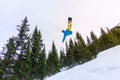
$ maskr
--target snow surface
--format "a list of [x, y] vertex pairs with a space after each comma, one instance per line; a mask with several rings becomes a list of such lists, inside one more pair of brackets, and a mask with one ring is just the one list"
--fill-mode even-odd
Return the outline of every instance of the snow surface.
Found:
[[59, 73], [58, 73], [55, 75], [46, 79], [47, 80], [120, 80], [120, 45], [115, 47], [114, 47], [107, 50], [103, 51], [98, 54], [97, 58], [82, 65], [77, 66], [69, 70], [63, 71]]

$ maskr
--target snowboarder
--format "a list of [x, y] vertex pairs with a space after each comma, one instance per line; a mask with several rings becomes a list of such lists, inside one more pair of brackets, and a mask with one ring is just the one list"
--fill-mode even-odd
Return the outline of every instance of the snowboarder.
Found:
[[68, 36], [72, 34], [71, 25], [72, 27], [72, 18], [70, 17], [68, 17], [68, 28], [64, 31], [63, 29], [62, 31], [64, 34], [62, 42], [64, 42], [67, 35]]

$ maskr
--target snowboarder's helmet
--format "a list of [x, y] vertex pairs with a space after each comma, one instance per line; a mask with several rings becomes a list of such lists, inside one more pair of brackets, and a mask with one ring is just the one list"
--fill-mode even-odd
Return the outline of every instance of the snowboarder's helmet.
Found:
[[72, 20], [72, 18], [70, 17], [68, 17], [68, 22], [71, 22]]

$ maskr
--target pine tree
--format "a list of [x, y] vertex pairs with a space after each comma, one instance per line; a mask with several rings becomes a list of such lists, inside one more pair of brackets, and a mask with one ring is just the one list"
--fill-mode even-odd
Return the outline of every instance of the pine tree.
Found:
[[52, 45], [52, 50], [50, 51], [47, 59], [47, 64], [46, 62], [47, 66], [47, 75], [49, 76], [54, 74], [60, 71], [60, 64], [57, 51], [55, 46], [54, 41]]
[[91, 38], [93, 43], [97, 40], [97, 36], [95, 35], [93, 31], [90, 32]]
[[25, 80], [30, 80], [31, 79], [30, 75], [32, 67], [31, 66], [31, 55], [30, 48], [31, 50], [30, 43], [30, 39], [28, 39], [28, 45], [26, 50], [25, 59], [23, 63], [24, 63], [24, 69], [25, 67], [24, 71], [27, 73], [24, 74], [25, 78]]
[[17, 26], [18, 27], [17, 30], [19, 31], [18, 36], [17, 45], [17, 49], [19, 53], [17, 54], [24, 55], [25, 54], [28, 42], [29, 36], [29, 32], [28, 34], [29, 30], [29, 29], [28, 25], [29, 27], [28, 21], [26, 16], [22, 22], [22, 24]]
[[68, 43], [66, 41], [65, 45], [66, 43], [66, 53], [68, 51], [69, 47], [68, 48]]
[[4, 63], [2, 59], [0, 57], [0, 79], [2, 79], [4, 74], [5, 74], [4, 68], [2, 68], [6, 66], [3, 66], [3, 64]]
[[76, 35], [77, 43], [78, 47], [78, 51], [80, 55], [81, 61], [80, 59], [80, 63], [83, 63], [84, 58], [83, 55], [84, 57], [83, 48], [86, 46], [84, 41], [80, 33], [77, 32]]
[[106, 28], [108, 33], [110, 32], [110, 30], [107, 26]]
[[26, 74], [27, 76], [26, 71], [26, 67], [23, 66], [26, 65], [25, 59], [26, 61], [25, 56], [26, 52], [27, 53], [28, 44], [29, 36], [29, 32], [28, 34], [29, 30], [29, 29], [28, 25], [29, 27], [28, 21], [26, 16], [22, 22], [22, 24], [17, 26], [18, 28], [17, 29], [19, 32], [17, 37], [16, 44], [17, 49], [18, 59], [15, 65], [15, 73], [18, 78], [22, 80], [26, 79]]
[[77, 31], [76, 36], [77, 42], [79, 47], [81, 47], [81, 48], [86, 46], [85, 42], [80, 33], [78, 32]]
[[75, 61], [76, 64], [81, 64], [82, 55], [81, 55], [79, 47], [76, 41], [75, 40], [74, 47], [74, 56], [73, 54]]
[[3, 56], [6, 52], [6, 48], [4, 46], [2, 50], [0, 53], [0, 79], [2, 79], [5, 74], [5, 64], [3, 58]]
[[4, 74], [5, 74], [4, 69], [3, 71], [2, 65], [3, 61], [1, 59], [0, 61], [0, 79], [2, 79]]
[[102, 27], [101, 29], [101, 36], [105, 34], [106, 34], [106, 33]]
[[66, 66], [66, 58], [64, 50], [60, 50], [60, 67], [62, 68]]
[[10, 38], [7, 45], [6, 44], [7, 52], [6, 51], [4, 61], [5, 67], [5, 73], [7, 74], [6, 77], [9, 78], [13, 76], [13, 67], [15, 63], [15, 59], [14, 58], [16, 53], [15, 49], [14, 40], [13, 38]]
[[116, 45], [120, 44], [120, 26], [116, 26], [110, 30], [109, 33], [111, 36], [113, 40], [114, 38], [114, 42], [116, 43]]
[[71, 67], [73, 66], [75, 62], [74, 57], [74, 45], [72, 39], [70, 39], [69, 43], [69, 47], [67, 52], [66, 55], [67, 62], [67, 66], [69, 66], [69, 68], [73, 68]]
[[87, 37], [87, 44], [89, 47], [92, 43], [88, 36]]
[[34, 78], [41, 78], [41, 80], [44, 79], [45, 75], [45, 62], [46, 58], [45, 49], [44, 45], [42, 41], [44, 41], [42, 39], [42, 35], [40, 31], [38, 31], [37, 26], [36, 27], [33, 33], [32, 38], [32, 45], [31, 60], [31, 65], [32, 69], [31, 72], [31, 76]]
[[44, 80], [44, 78], [46, 75], [46, 60], [45, 47], [44, 47], [40, 54], [38, 61], [39, 67], [38, 68], [38, 72], [40, 80]]
[[78, 51], [80, 53], [81, 57], [82, 58], [80, 62], [83, 63], [87, 61], [91, 60], [92, 56], [88, 47], [88, 45], [87, 47], [81, 35], [80, 35], [77, 31], [76, 36], [78, 47], [79, 48]]
[[110, 35], [107, 33], [101, 28], [101, 36], [99, 40], [100, 40], [101, 51], [102, 50], [104, 50], [114, 46], [115, 44], [115, 42], [111, 36], [112, 35]]
[[40, 46], [39, 48], [40, 45], [39, 40], [40, 42], [39, 34], [37, 28], [37, 26], [34, 31], [32, 37], [32, 41], [31, 39], [32, 43], [32, 46], [31, 59], [32, 62], [31, 63], [32, 70], [31, 71], [31, 76], [34, 78], [38, 77], [36, 76], [37, 74], [36, 70], [37, 72], [37, 68], [35, 67], [38, 67], [38, 55], [40, 52]]
[[90, 48], [91, 53], [94, 58], [96, 57], [99, 51], [99, 43], [97, 37], [94, 33], [95, 32], [91, 31], [90, 34], [92, 40], [92, 44], [89, 46]]

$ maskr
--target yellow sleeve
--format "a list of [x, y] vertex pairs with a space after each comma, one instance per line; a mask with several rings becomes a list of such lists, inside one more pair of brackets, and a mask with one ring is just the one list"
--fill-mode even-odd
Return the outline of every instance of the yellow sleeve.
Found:
[[68, 22], [68, 30], [71, 31], [73, 31], [71, 29], [72, 23], [70, 22]]

